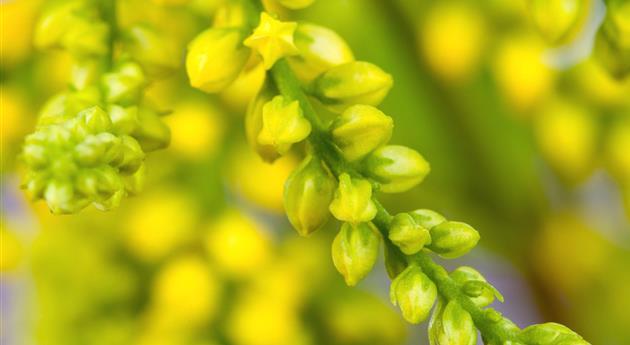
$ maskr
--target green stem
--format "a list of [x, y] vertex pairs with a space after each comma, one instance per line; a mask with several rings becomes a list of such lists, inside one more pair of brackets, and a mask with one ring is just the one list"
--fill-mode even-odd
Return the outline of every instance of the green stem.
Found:
[[[341, 156], [336, 148], [332, 143], [324, 125], [312, 105], [286, 60], [281, 58], [274, 66], [271, 71], [271, 75], [280, 93], [286, 98], [299, 101], [305, 117], [311, 122], [313, 129], [308, 139], [316, 154], [324, 160], [337, 178], [342, 172], [357, 176], [362, 176], [356, 169]], [[471, 316], [476, 326], [486, 339], [498, 340], [502, 343], [506, 341], [517, 341], [519, 329], [508, 320], [497, 316], [496, 312], [479, 308], [466, 296], [444, 268], [433, 261], [427, 253], [422, 252], [415, 255], [413, 259], [431, 279], [436, 285], [441, 296], [446, 299], [457, 301]], [[389, 241], [388, 236], [388, 231], [392, 216], [373, 195], [373, 201], [377, 208], [377, 215], [372, 221], [382, 234], [385, 241]], [[392, 246], [396, 250], [400, 250], [396, 247]]]

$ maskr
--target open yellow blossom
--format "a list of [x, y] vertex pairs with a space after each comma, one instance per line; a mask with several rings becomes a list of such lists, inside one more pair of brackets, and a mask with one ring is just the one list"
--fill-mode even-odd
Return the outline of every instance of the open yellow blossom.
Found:
[[294, 33], [297, 27], [297, 23], [293, 22], [283, 22], [276, 19], [262, 11], [259, 25], [249, 37], [244, 41], [244, 45], [253, 49], [259, 53], [262, 58], [265, 69], [271, 69], [275, 62], [281, 58], [286, 56], [295, 55], [299, 53], [297, 48], [294, 43]]

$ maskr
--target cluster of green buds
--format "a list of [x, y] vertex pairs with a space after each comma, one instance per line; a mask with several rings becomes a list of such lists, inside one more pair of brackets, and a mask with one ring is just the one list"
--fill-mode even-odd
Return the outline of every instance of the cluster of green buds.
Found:
[[[235, 80], [246, 69], [261, 64], [267, 70], [266, 79], [259, 93], [250, 103], [245, 120], [246, 136], [250, 145], [264, 160], [270, 162], [292, 151], [298, 155], [303, 152], [304, 160], [285, 183], [284, 204], [289, 221], [300, 235], [306, 236], [323, 227], [332, 216], [342, 223], [332, 245], [332, 262], [349, 286], [356, 285], [370, 272], [377, 261], [383, 243], [387, 271], [392, 279], [390, 300], [400, 308], [405, 319], [414, 324], [426, 320], [436, 303], [430, 323], [430, 340], [433, 345], [476, 345], [478, 329], [487, 344], [506, 345], [572, 345], [589, 344], [568, 329], [544, 325], [533, 326], [522, 330], [489, 306], [496, 299], [503, 300], [501, 294], [474, 269], [462, 266], [450, 273], [431, 259], [433, 253], [447, 259], [463, 256], [476, 245], [480, 237], [474, 228], [464, 223], [449, 220], [434, 211], [422, 209], [393, 216], [377, 201], [377, 193], [398, 193], [407, 191], [420, 183], [430, 171], [429, 165], [419, 153], [407, 147], [388, 144], [393, 131], [393, 120], [376, 107], [385, 98], [393, 83], [391, 76], [376, 65], [356, 60], [346, 42], [333, 31], [313, 24], [284, 21], [264, 8], [261, 2], [254, 0], [229, 2], [220, 10], [213, 25], [191, 42], [187, 57], [187, 69], [192, 86], [208, 92], [219, 92]], [[289, 8], [303, 7], [312, 1], [280, 1]]]
[[100, 3], [84, 0], [69, 0], [50, 3], [43, 13], [36, 27], [35, 44], [41, 48], [62, 48], [69, 52], [74, 60], [70, 88], [50, 99], [41, 110], [35, 131], [26, 137], [21, 157], [28, 168], [23, 186], [34, 200], [44, 199], [53, 213], [60, 214], [77, 212], [91, 204], [104, 211], [117, 206], [124, 195], [137, 193], [141, 189], [145, 171], [144, 160], [147, 152], [166, 147], [170, 139], [169, 129], [162, 121], [158, 112], [142, 102], [143, 91], [149, 81], [147, 73], [168, 68], [171, 61], [162, 65], [152, 52], [161, 48], [154, 37], [132, 32], [129, 41], [130, 52], [114, 60], [115, 40], [115, 20], [106, 20], [108, 13], [115, 10], [106, 2]]
[[605, 19], [597, 35], [595, 46], [595, 56], [601, 64], [615, 77], [620, 79], [626, 77], [630, 72], [630, 0], [606, 0], [607, 11]]

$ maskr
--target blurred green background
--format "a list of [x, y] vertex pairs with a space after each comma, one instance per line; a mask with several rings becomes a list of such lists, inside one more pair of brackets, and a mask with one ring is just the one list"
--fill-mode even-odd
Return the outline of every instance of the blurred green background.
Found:
[[[31, 204], [20, 190], [21, 167], [18, 155], [23, 137], [33, 129], [38, 110], [48, 98], [67, 87], [72, 62], [64, 52], [35, 52], [32, 47], [32, 31], [45, 0], [2, 1], [1, 134], [1, 319], [0, 343], [5, 344], [299, 345], [316, 344], [427, 344], [425, 326], [408, 326], [388, 302], [388, 280], [383, 269], [375, 271], [356, 288], [346, 288], [332, 266], [329, 247], [338, 223], [303, 240], [290, 228], [282, 210], [282, 186], [299, 159], [289, 155], [268, 166], [244, 144], [243, 111], [262, 81], [262, 69], [250, 70], [219, 96], [208, 96], [190, 88], [183, 71], [151, 86], [147, 97], [172, 114], [165, 118], [172, 131], [172, 146], [148, 157], [148, 177], [144, 192], [107, 214], [90, 208], [74, 216], [51, 216], [43, 203]], [[414, 147], [431, 163], [432, 172], [421, 186], [394, 198], [383, 196], [384, 203], [392, 212], [427, 207], [474, 225], [482, 235], [481, 245], [469, 255], [446, 265], [465, 264], [477, 267], [506, 296], [506, 304], [494, 306], [521, 326], [549, 320], [564, 323], [595, 345], [630, 345], [630, 79], [613, 79], [591, 55], [593, 35], [604, 13], [601, 1], [584, 1], [584, 17], [567, 41], [552, 46], [543, 40], [530, 19], [526, 1], [473, 0], [317, 0], [310, 9], [280, 14], [330, 27], [346, 38], [358, 59], [373, 62], [394, 76], [395, 84], [381, 109], [395, 119], [394, 143]], [[157, 26], [177, 39], [183, 61], [186, 43], [208, 25], [221, 0], [166, 1], [118, 0], [118, 18], [121, 28], [138, 23]]]

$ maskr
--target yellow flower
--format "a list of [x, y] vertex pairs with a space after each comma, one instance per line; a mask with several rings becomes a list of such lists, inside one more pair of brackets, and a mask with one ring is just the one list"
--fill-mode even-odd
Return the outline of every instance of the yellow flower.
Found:
[[157, 273], [152, 288], [152, 308], [160, 314], [168, 317], [168, 319], [183, 326], [190, 327], [207, 323], [217, 310], [219, 303], [220, 285], [210, 270], [208, 263], [199, 257], [190, 255], [181, 257], [170, 262]]
[[222, 272], [231, 276], [238, 277], [248, 276], [258, 271], [268, 263], [271, 254], [269, 240], [259, 225], [239, 212], [233, 210], [227, 212], [217, 221], [211, 225], [205, 239], [206, 248], [211, 258]]
[[287, 153], [293, 144], [302, 141], [310, 134], [311, 128], [310, 122], [304, 117], [298, 101], [290, 101], [282, 96], [277, 96], [264, 105], [262, 111], [262, 129], [258, 136], [258, 142], [263, 145], [272, 145], [281, 155]]
[[277, 60], [286, 56], [295, 55], [299, 53], [297, 48], [294, 43], [293, 36], [298, 24], [294, 22], [283, 22], [276, 19], [262, 11], [259, 25], [254, 31], [244, 42], [244, 44], [258, 52], [262, 58], [265, 69], [269, 70]]

